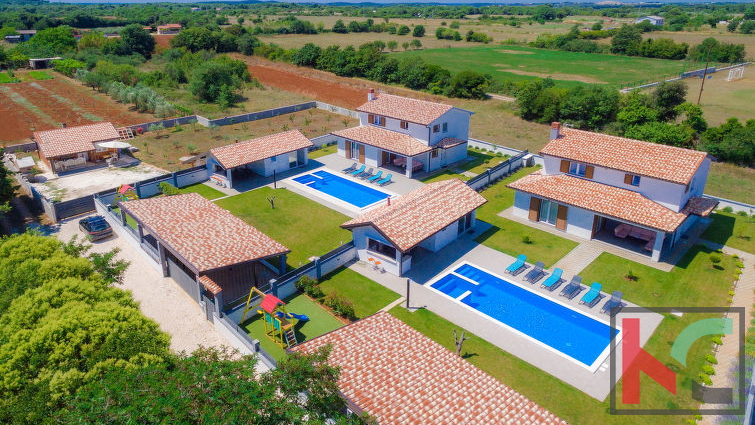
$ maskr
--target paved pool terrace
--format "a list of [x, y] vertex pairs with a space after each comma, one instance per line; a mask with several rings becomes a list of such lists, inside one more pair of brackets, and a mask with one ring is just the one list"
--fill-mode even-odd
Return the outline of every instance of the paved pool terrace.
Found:
[[[414, 257], [412, 269], [403, 278], [373, 270], [369, 265], [356, 263], [351, 265], [352, 269], [402, 295], [406, 296], [406, 278], [411, 279], [410, 308], [414, 309], [424, 307], [510, 353], [582, 391], [597, 400], [605, 401], [613, 384], [610, 378], [610, 355], [593, 371], [578, 363], [565, 358], [559, 353], [492, 320], [470, 312], [469, 308], [424, 285], [439, 275], [444, 275], [454, 270], [465, 261], [485, 269], [545, 296], [564, 303], [573, 309], [606, 323], [610, 320], [609, 316], [600, 312], [603, 301], [591, 309], [579, 304], [579, 299], [586, 289], [571, 301], [557, 295], [566, 283], [552, 292], [540, 288], [540, 282], [533, 284], [522, 281], [526, 272], [515, 277], [505, 274], [505, 268], [515, 261], [514, 257], [476, 243], [473, 239], [491, 226], [487, 223], [479, 222], [473, 234], [466, 234], [437, 253]], [[629, 313], [622, 311], [616, 315], [616, 323], [620, 327], [622, 318], [640, 318], [640, 345], [645, 344], [663, 319], [662, 315], [655, 313]], [[616, 364], [621, 365], [621, 350], [617, 349], [611, 354], [616, 356]], [[624, 300], [626, 306], [637, 307], [631, 300]], [[622, 372], [618, 369], [616, 379], [620, 378]], [[565, 280], [571, 279], [572, 275], [564, 275]], [[583, 288], [592, 282], [583, 282]], [[527, 261], [537, 262], [533, 257]]]

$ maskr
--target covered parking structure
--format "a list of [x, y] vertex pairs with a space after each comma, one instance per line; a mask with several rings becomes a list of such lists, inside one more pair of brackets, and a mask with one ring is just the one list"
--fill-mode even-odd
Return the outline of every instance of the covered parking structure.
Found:
[[291, 130], [241, 142], [211, 149], [207, 159], [207, 167], [212, 176], [227, 180], [229, 188], [234, 186], [234, 179], [242, 179], [246, 176], [254, 174], [264, 177], [306, 165], [308, 161], [308, 150], [315, 145], [298, 130]]
[[271, 279], [285, 272], [287, 248], [245, 222], [196, 193], [184, 194], [120, 202], [122, 223], [126, 226], [130, 216], [136, 224], [135, 232], [143, 249], [160, 264], [164, 276], [173, 278], [194, 301], [210, 301], [219, 309], [248, 294], [252, 287], [264, 285]]

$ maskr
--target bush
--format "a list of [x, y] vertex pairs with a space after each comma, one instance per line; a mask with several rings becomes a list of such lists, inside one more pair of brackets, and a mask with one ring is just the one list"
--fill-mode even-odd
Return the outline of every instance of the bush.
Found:
[[723, 344], [721, 337], [722, 336], [715, 336], [711, 338], [711, 340], [715, 345], [719, 345], [719, 346]]
[[709, 363], [714, 364], [718, 364], [718, 362], [714, 355], [710, 354], [706, 354], [705, 356], [705, 360]]
[[709, 375], [715, 375], [715, 369], [710, 365], [703, 365], [701, 369], [704, 374]]
[[531, 244], [534, 242], [529, 235], [523, 235], [521, 239], [522, 243], [527, 244]]
[[180, 194], [180, 190], [178, 188], [167, 182], [161, 182], [159, 185], [160, 192], [167, 196], [177, 195]]
[[69, 77], [73, 77], [73, 76], [77, 69], [81, 69], [85, 67], [85, 63], [74, 59], [65, 59], [61, 60], [57, 60], [53, 61], [53, 69]]
[[397, 35], [404, 35], [409, 34], [410, 30], [410, 28], [406, 25], [402, 25], [398, 27], [397, 31]]
[[332, 292], [326, 296], [324, 300], [324, 304], [333, 310], [337, 314], [347, 319], [352, 320], [356, 319], [354, 308], [352, 303], [340, 295], [336, 292]]
[[711, 254], [709, 257], [710, 262], [712, 263], [713, 267], [716, 267], [722, 260], [721, 256], [716, 254]]
[[727, 213], [731, 213], [733, 212], [733, 208], [731, 206], [727, 206], [723, 208], [722, 211]]
[[699, 377], [703, 384], [709, 386], [713, 385], [711, 378], [707, 375], [703, 373], [701, 373], [700, 372]]
[[317, 280], [304, 275], [300, 280], [296, 282], [296, 288], [306, 294], [310, 297], [314, 299], [321, 299], [325, 294], [321, 289]]

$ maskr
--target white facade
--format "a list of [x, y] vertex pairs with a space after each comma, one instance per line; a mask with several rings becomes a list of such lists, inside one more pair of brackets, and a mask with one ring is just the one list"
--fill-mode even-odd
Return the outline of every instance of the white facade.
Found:
[[212, 154], [208, 155], [206, 164], [208, 171], [212, 174], [219, 174], [227, 179], [230, 187], [233, 186], [233, 170], [247, 169], [260, 176], [265, 177], [269, 177], [276, 173], [281, 173], [291, 169], [303, 166], [308, 163], [308, 151], [306, 147], [298, 150], [264, 159], [229, 169], [223, 168]]

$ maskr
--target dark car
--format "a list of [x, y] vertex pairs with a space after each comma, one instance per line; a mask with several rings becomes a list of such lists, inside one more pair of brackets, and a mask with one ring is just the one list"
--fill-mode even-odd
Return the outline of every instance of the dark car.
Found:
[[101, 216], [92, 216], [80, 220], [79, 225], [80, 229], [87, 234], [88, 239], [92, 241], [106, 238], [112, 235], [112, 229], [109, 223]]

